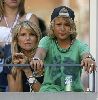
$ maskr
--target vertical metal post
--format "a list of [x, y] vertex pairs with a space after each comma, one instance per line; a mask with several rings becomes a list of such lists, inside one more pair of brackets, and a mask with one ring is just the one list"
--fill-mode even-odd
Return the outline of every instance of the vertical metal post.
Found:
[[[96, 28], [97, 26], [96, 31], [96, 52], [97, 50], [96, 55], [96, 65], [98, 65], [98, 4], [98, 0], [96, 0]], [[96, 83], [95, 81], [96, 85], [95, 83], [96, 88], [96, 92], [98, 92], [98, 66], [97, 66], [96, 70], [97, 70], [95, 77], [96, 75], [95, 79], [96, 77]]]
[[[98, 34], [97, 36], [98, 32], [97, 33], [98, 29], [96, 26], [97, 20], [97, 13], [96, 9], [97, 5], [96, 7], [97, 3], [97, 0], [90, 0], [90, 51], [92, 55], [93, 55], [96, 60], [98, 66], [98, 56], [97, 58], [98, 52], [97, 53], [98, 50], [97, 43], [96, 39], [97, 41]], [[92, 73], [94, 74], [90, 74], [89, 77], [89, 84], [90, 88], [89, 86], [91, 92], [92, 91], [97, 91], [98, 93], [98, 88], [97, 90], [98, 87], [96, 83], [96, 79], [95, 81], [96, 77], [96, 73]]]

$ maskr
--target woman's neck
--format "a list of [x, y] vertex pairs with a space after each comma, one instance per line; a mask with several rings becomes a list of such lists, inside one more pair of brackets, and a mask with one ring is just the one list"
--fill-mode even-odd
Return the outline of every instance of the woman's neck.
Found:
[[18, 8], [12, 8], [14, 9], [7, 7], [5, 7], [5, 16], [11, 18], [11, 17], [15, 17], [16, 16], [18, 12]]
[[18, 10], [17, 8], [12, 8], [14, 9], [7, 7], [6, 6], [4, 18], [4, 22], [6, 27], [13, 28], [15, 26], [19, 19]]
[[23, 54], [30, 60], [33, 56], [34, 55], [34, 51], [30, 51], [22, 50]]

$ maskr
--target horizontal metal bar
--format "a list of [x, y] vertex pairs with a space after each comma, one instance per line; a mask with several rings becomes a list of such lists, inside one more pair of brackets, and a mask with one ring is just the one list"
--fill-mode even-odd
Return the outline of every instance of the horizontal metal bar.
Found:
[[0, 68], [1, 66], [6, 67], [15, 66], [19, 67], [23, 67], [30, 66], [30, 64], [0, 64]]
[[[81, 68], [82, 67], [81, 64], [44, 64], [44, 66], [48, 67], [53, 66], [57, 67], [55, 66], [60, 67], [60, 66], [63, 67], [61, 66], [66, 67], [80, 67]], [[29, 64], [0, 64], [0, 67], [3, 67], [1, 66], [5, 67], [9, 66], [8, 67], [12, 66], [23, 67], [27, 67], [32, 65]], [[94, 81], [93, 86], [93, 91], [95, 91], [95, 72], [93, 72], [93, 83]]]
[[[71, 67], [82, 67], [81, 64], [45, 64], [43, 65], [48, 67], [51, 66], [55, 66], [53, 67], [58, 66], [56, 67], [62, 66], [60, 67], [64, 66], [62, 67], [68, 67], [66, 66]], [[8, 66], [10, 67], [11, 66], [24, 67], [32, 66], [29, 64], [0, 64], [0, 67], [5, 66], [3, 67]]]

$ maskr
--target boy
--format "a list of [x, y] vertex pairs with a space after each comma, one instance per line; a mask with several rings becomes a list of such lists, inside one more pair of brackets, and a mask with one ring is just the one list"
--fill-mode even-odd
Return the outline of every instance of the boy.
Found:
[[43, 67], [43, 62], [46, 64], [72, 64], [72, 66], [67, 66], [65, 67], [61, 65], [62, 66], [45, 66], [44, 81], [41, 87], [40, 91], [44, 92], [48, 91], [46, 92], [72, 91], [84, 91], [83, 88], [81, 81], [81, 77], [82, 67], [77, 66], [74, 64], [80, 64], [85, 67], [85, 69], [88, 73], [93, 71], [94, 69], [95, 71], [95, 62], [90, 53], [89, 54], [89, 49], [87, 45], [83, 43], [76, 39], [77, 34], [76, 31], [76, 26], [74, 22], [74, 16], [75, 18], [74, 11], [69, 8], [65, 6], [61, 6], [56, 8], [55, 8], [51, 16], [51, 23], [49, 35], [41, 39], [39, 43], [38, 48], [34, 57], [31, 63], [32, 67], [38, 70], [41, 67]]

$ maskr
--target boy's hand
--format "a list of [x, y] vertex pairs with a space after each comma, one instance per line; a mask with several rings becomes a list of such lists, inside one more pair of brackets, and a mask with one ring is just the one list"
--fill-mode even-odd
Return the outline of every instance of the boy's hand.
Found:
[[42, 60], [35, 58], [33, 58], [30, 63], [32, 69], [34, 69], [34, 71], [38, 74], [36, 75], [40, 75], [39, 76], [43, 74], [43, 72], [44, 66], [43, 68], [44, 65]]
[[93, 73], [91, 72], [96, 70], [96, 65], [95, 61], [90, 58], [84, 58], [81, 62], [81, 66], [84, 66], [85, 68], [85, 72], [86, 70], [89, 74], [89, 71], [91, 73]]

